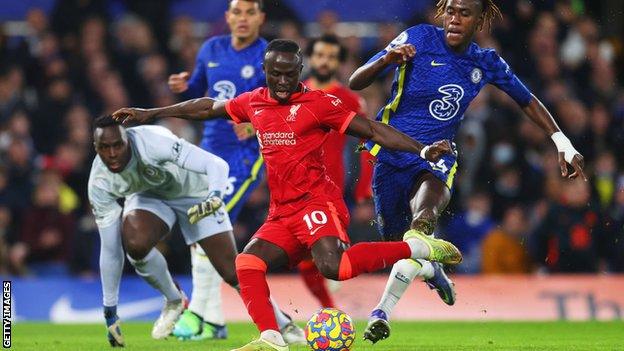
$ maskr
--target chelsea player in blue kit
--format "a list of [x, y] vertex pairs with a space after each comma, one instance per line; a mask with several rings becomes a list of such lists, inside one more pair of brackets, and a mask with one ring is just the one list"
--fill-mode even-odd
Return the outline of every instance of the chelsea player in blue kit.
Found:
[[[221, 100], [231, 99], [240, 94], [265, 85], [265, 76], [261, 67], [267, 42], [259, 36], [260, 28], [265, 19], [262, 0], [230, 0], [225, 15], [231, 34], [210, 38], [201, 46], [196, 59], [196, 66], [190, 78], [187, 72], [171, 75], [168, 84], [173, 92], [182, 94], [184, 98], [197, 98], [206, 96]], [[203, 136], [200, 147], [224, 159], [230, 167], [229, 181], [230, 185], [223, 196], [223, 200], [231, 220], [234, 223], [244, 203], [260, 182], [264, 171], [263, 163], [255, 133], [250, 124], [235, 125], [225, 119], [215, 119], [204, 122]], [[227, 337], [221, 301], [221, 278], [199, 246], [191, 247], [193, 286], [192, 298], [189, 306], [175, 326], [173, 334], [184, 341], [190, 339], [197, 340], [212, 338], [220, 339]], [[285, 338], [290, 343], [304, 342], [303, 331], [282, 313], [277, 314]]]
[[[550, 135], [558, 150], [562, 177], [585, 177], [583, 170], [583, 157], [575, 149], [543, 105], [525, 86], [493, 49], [483, 49], [473, 42], [474, 34], [501, 14], [493, 0], [439, 0], [436, 5], [438, 17], [443, 18], [443, 28], [427, 25], [418, 25], [405, 30], [385, 49], [374, 56], [363, 66], [354, 72], [350, 79], [350, 89], [361, 90], [371, 84], [377, 76], [394, 69], [392, 95], [387, 105], [379, 112], [377, 119], [394, 127], [426, 145], [438, 140], [453, 140], [458, 130], [465, 111], [471, 102], [486, 84], [492, 84], [507, 93], [540, 128]], [[449, 202], [454, 178], [457, 171], [457, 154], [444, 156], [438, 163], [427, 162], [424, 158], [406, 153], [388, 151], [368, 142], [368, 147], [378, 160], [374, 172], [375, 205], [381, 233], [388, 240], [406, 240], [423, 235], [432, 235], [438, 218]], [[402, 260], [395, 264], [381, 300], [372, 314], [363, 336], [374, 343], [390, 335], [389, 315], [411, 281], [420, 276], [449, 306], [455, 303], [454, 285], [445, 274], [442, 265], [424, 260]], [[568, 165], [574, 169], [569, 175]]]

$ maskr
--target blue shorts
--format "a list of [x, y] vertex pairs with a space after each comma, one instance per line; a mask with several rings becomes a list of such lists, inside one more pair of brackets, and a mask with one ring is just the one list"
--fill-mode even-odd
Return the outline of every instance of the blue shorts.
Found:
[[457, 169], [457, 163], [455, 155], [446, 155], [436, 164], [420, 159], [414, 164], [401, 168], [382, 162], [377, 162], [374, 168], [373, 183], [374, 198], [378, 229], [385, 240], [393, 241], [402, 239], [402, 234], [408, 230], [413, 216], [411, 212], [410, 197], [415, 181], [424, 172], [429, 172], [446, 184], [448, 188], [452, 189], [453, 182]]
[[212, 150], [203, 140], [200, 146], [204, 149], [224, 159], [228, 164], [230, 168], [229, 175], [229, 183], [224, 195], [224, 199], [231, 223], [235, 222], [243, 206], [251, 194], [257, 187], [260, 183], [264, 174], [264, 162], [259, 150], [255, 148], [248, 148], [238, 145], [235, 147], [229, 147], [225, 146], [219, 150]]

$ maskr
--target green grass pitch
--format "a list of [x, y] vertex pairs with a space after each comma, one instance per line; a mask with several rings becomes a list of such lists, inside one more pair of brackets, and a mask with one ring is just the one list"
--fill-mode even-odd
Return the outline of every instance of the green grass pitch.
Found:
[[[356, 324], [357, 338], [352, 350], [391, 351], [418, 350], [581, 350], [624, 350], [624, 322], [546, 322], [542, 323], [526, 322], [398, 322], [392, 323], [392, 334], [390, 338], [373, 345], [361, 340], [364, 323], [360, 322]], [[46, 323], [14, 323], [12, 333], [13, 348], [17, 350], [58, 351], [91, 350], [110, 350], [105, 337], [105, 328], [101, 325], [86, 324], [80, 325], [54, 325]], [[151, 323], [128, 323], [121, 324], [128, 350], [229, 350], [243, 345], [258, 335], [252, 324], [236, 323], [229, 324], [229, 339], [218, 341], [181, 342], [173, 338], [165, 340], [152, 340], [150, 337]], [[306, 346], [291, 347], [291, 351], [300, 351], [309, 350]]]

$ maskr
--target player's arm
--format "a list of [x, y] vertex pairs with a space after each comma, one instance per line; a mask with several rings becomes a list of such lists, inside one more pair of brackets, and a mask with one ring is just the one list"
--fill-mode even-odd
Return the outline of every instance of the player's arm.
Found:
[[389, 67], [393, 65], [400, 65], [412, 59], [416, 53], [415, 47], [411, 44], [400, 44], [386, 52], [377, 59], [370, 62], [359, 68], [353, 73], [349, 79], [349, 87], [353, 90], [361, 90], [367, 87], [383, 72]]
[[103, 294], [103, 306], [117, 306], [118, 294], [124, 263], [124, 253], [121, 238], [121, 219], [122, 209], [111, 194], [97, 185], [97, 181], [95, 182], [90, 179], [88, 190], [88, 196], [95, 219], [100, 239], [100, 254], [99, 263]]
[[[574, 147], [570, 141], [563, 133], [550, 113], [537, 97], [532, 94], [532, 98], [528, 105], [522, 108], [528, 117], [550, 136], [557, 148], [559, 155], [559, 162], [562, 176], [567, 177], [572, 179], [581, 176], [584, 180], [588, 180], [583, 170], [584, 166], [584, 158]], [[568, 174], [568, 169], [567, 164], [570, 164], [574, 170], [573, 174]]]
[[449, 154], [453, 153], [450, 142], [446, 140], [438, 141], [430, 145], [424, 145], [392, 127], [386, 124], [356, 116], [351, 121], [347, 127], [345, 133], [356, 137], [370, 140], [380, 145], [385, 148], [398, 151], [403, 151], [418, 154], [425, 159], [432, 162], [436, 162], [445, 154]]
[[[562, 177], [575, 178], [579, 176], [586, 180], [587, 179], [583, 171], [584, 163], [583, 156], [575, 149], [570, 141], [561, 131], [550, 113], [537, 97], [534, 96], [514, 73], [509, 66], [495, 51], [491, 50], [486, 55], [486, 62], [490, 63], [488, 68], [494, 78], [490, 82], [502, 90], [514, 100], [523, 110], [532, 121], [551, 137], [557, 148], [559, 155], [559, 161]], [[568, 163], [574, 168], [573, 174], [568, 174]]]
[[139, 108], [123, 108], [115, 111], [112, 115], [115, 120], [120, 121], [124, 124], [132, 122], [137, 123], [147, 123], [156, 119], [161, 118], [172, 117], [193, 120], [205, 120], [220, 117], [228, 117], [227, 112], [225, 107], [227, 100], [216, 100], [206, 97], [189, 100], [176, 104], [164, 107], [147, 109]]
[[178, 138], [167, 130], [163, 133], [152, 133], [144, 136], [145, 139], [149, 141], [149, 156], [155, 163], [171, 162], [186, 170], [197, 173], [204, 174], [207, 176], [207, 186], [209, 193], [206, 200], [190, 208], [187, 212], [191, 224], [197, 223], [200, 219], [213, 214], [223, 205], [223, 198], [228, 184], [229, 166], [225, 160], [188, 142], [182, 138]]

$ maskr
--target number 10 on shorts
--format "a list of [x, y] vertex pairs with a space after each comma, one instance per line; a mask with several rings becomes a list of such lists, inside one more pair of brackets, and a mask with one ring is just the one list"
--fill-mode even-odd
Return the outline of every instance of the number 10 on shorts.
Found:
[[326, 224], [328, 219], [326, 214], [322, 211], [316, 210], [310, 213], [303, 216], [303, 220], [306, 224], [309, 231], [310, 229], [310, 235], [315, 235], [316, 231]]

